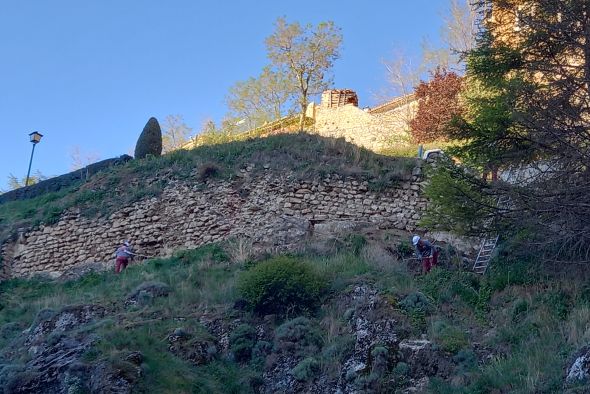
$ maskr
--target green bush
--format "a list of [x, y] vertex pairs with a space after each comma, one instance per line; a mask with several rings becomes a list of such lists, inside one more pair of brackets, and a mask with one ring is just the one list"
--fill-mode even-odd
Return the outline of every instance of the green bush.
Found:
[[316, 273], [312, 267], [291, 257], [282, 256], [270, 259], [259, 263], [241, 275], [238, 281], [238, 289], [242, 296], [254, 309], [258, 314], [276, 314], [297, 313], [316, 308], [319, 302], [321, 292], [325, 286], [325, 281]]
[[241, 324], [230, 334], [229, 340], [230, 350], [234, 356], [235, 360], [239, 362], [246, 362], [250, 360], [252, 356], [252, 352], [256, 342], [256, 331], [250, 324]]
[[296, 380], [301, 381], [309, 381], [317, 375], [320, 371], [320, 364], [314, 357], [309, 357], [304, 359], [295, 366], [291, 371], [291, 373]]
[[142, 159], [149, 155], [160, 156], [162, 152], [162, 135], [160, 126], [156, 118], [151, 117], [146, 124], [137, 142], [134, 155], [136, 159]]
[[412, 255], [414, 252], [414, 248], [409, 241], [401, 241], [398, 245], [397, 243], [396, 250], [397, 252], [400, 256], [405, 257]]
[[308, 319], [304, 317], [298, 317], [284, 323], [277, 328], [275, 332], [275, 350], [289, 352], [299, 356], [312, 355], [317, 354], [323, 343], [321, 334], [317, 327]]
[[430, 302], [427, 297], [423, 294], [419, 292], [415, 292], [409, 294], [400, 301], [399, 304], [406, 312], [414, 312], [418, 310], [420, 311], [427, 312], [431, 310], [432, 306]]
[[441, 321], [435, 321], [432, 326], [432, 335], [434, 338], [436, 343], [445, 351], [452, 353], [456, 353], [468, 345], [467, 335], [460, 329], [445, 322]]

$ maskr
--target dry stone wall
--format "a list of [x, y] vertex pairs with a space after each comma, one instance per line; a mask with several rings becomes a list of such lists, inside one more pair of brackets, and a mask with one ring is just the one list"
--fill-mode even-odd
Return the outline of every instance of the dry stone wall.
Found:
[[137, 253], [149, 256], [165, 256], [178, 249], [192, 248], [209, 243], [240, 237], [246, 238], [255, 246], [280, 250], [289, 249], [313, 230], [316, 224], [335, 222], [361, 223], [368, 222], [384, 227], [414, 230], [427, 202], [420, 194], [421, 181], [416, 175], [394, 188], [380, 193], [371, 191], [366, 181], [334, 175], [313, 181], [301, 181], [291, 174], [278, 175], [269, 171], [254, 175], [250, 166], [242, 172], [240, 177], [232, 181], [210, 181], [206, 184], [176, 183], [166, 188], [160, 197], [143, 200], [105, 217], [91, 219], [83, 217], [75, 211], [65, 212], [56, 225], [44, 226], [20, 234], [16, 240], [2, 246], [3, 277], [25, 277], [40, 273], [58, 273], [86, 264], [112, 262], [114, 249], [125, 239], [130, 239]]

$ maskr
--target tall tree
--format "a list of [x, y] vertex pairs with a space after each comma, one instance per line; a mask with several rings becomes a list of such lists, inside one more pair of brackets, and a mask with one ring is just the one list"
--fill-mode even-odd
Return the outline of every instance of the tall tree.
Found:
[[184, 121], [182, 115], [169, 115], [164, 119], [162, 138], [162, 147], [164, 153], [172, 151], [181, 148], [189, 140], [192, 130]]
[[233, 117], [245, 119], [249, 128], [253, 128], [262, 124], [268, 122], [278, 119], [286, 113], [290, 113], [293, 106], [293, 99], [296, 89], [292, 81], [283, 73], [277, 72], [267, 66], [257, 78], [251, 78], [245, 81], [238, 82], [231, 87], [226, 100]]
[[[590, 190], [590, 45], [590, 3], [572, 0], [500, 0], [482, 1], [477, 4], [483, 22], [477, 46], [469, 53], [467, 67], [466, 111], [463, 117], [454, 123], [453, 133], [465, 143], [455, 152], [466, 164], [492, 162], [503, 167], [509, 183], [481, 184], [478, 189], [489, 196], [507, 193], [512, 199], [512, 209], [489, 209], [496, 219], [502, 219], [512, 228], [520, 229], [526, 227], [536, 250], [557, 261], [590, 261], [590, 206], [587, 201]], [[489, 205], [490, 199], [481, 199], [480, 203]], [[493, 11], [489, 15], [489, 3]]]
[[300, 119], [300, 131], [304, 128], [305, 113], [309, 96], [320, 93], [331, 85], [331, 79], [329, 74], [335, 60], [338, 59], [342, 36], [339, 28], [335, 26], [333, 22], [323, 22], [314, 27], [310, 24], [303, 26], [296, 22], [290, 24], [283, 18], [279, 18], [276, 23], [274, 33], [265, 40], [269, 59], [277, 69], [277, 72], [285, 72], [294, 83], [297, 89], [297, 101], [301, 112]]

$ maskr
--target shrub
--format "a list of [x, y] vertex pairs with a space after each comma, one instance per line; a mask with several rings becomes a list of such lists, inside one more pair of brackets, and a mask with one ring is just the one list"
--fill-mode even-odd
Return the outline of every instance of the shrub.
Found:
[[403, 257], [406, 257], [411, 255], [414, 253], [414, 249], [410, 242], [406, 240], [402, 241], [396, 246], [396, 250], [399, 255]]
[[468, 342], [466, 334], [458, 328], [442, 321], [435, 321], [432, 326], [432, 335], [437, 343], [438, 343], [443, 350], [452, 353], [456, 353], [467, 346]]
[[162, 135], [160, 126], [156, 118], [151, 117], [146, 124], [137, 142], [134, 155], [136, 159], [141, 159], [146, 157], [147, 155], [160, 156], [162, 152]]
[[300, 362], [291, 370], [291, 374], [299, 381], [310, 381], [314, 377], [320, 372], [320, 364], [314, 357], [309, 357], [304, 359]]
[[213, 163], [206, 163], [202, 165], [201, 165], [198, 170], [198, 178], [200, 181], [204, 181], [207, 179], [216, 177], [220, 172], [220, 168], [217, 164]]
[[283, 256], [270, 259], [259, 263], [241, 275], [238, 282], [238, 289], [242, 295], [259, 314], [270, 314], [274, 313], [283, 314], [290, 312], [295, 313], [313, 309], [317, 306], [321, 292], [325, 286], [325, 282], [311, 267], [292, 258]]
[[284, 323], [276, 329], [275, 336], [275, 349], [281, 351], [285, 351], [293, 353], [296, 355], [308, 355], [317, 354], [323, 343], [321, 335], [316, 326], [308, 319], [304, 317], [298, 317]]
[[234, 356], [235, 360], [239, 362], [246, 362], [250, 360], [252, 356], [252, 351], [255, 345], [256, 339], [256, 331], [251, 325], [245, 324], [241, 324], [230, 334], [229, 340], [230, 350]]
[[430, 302], [427, 297], [423, 294], [419, 292], [415, 292], [409, 294], [400, 301], [399, 304], [406, 312], [414, 312], [418, 310], [425, 312], [431, 311], [432, 307]]

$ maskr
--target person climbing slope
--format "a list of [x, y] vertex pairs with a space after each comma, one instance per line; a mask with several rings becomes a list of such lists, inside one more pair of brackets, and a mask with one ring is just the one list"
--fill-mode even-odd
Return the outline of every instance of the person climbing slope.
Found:
[[428, 273], [431, 269], [431, 268], [437, 264], [438, 256], [438, 252], [432, 244], [428, 240], [424, 239], [417, 235], [413, 235], [412, 242], [415, 248], [416, 257], [422, 261], [423, 273]]
[[124, 241], [120, 247], [116, 249], [115, 255], [116, 259], [115, 264], [115, 273], [119, 273], [126, 268], [134, 254], [129, 241]]

